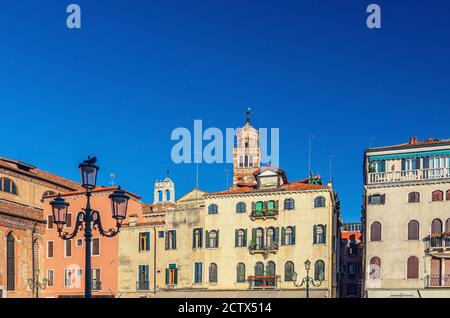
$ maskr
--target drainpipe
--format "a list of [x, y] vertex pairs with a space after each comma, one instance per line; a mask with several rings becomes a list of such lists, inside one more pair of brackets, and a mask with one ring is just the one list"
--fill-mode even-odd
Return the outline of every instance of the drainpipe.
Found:
[[154, 260], [153, 269], [154, 267], [153, 274], [154, 274], [153, 281], [153, 289], [154, 289], [153, 293], [156, 294], [156, 260], [157, 254], [156, 250], [157, 246], [157, 235], [156, 226], [153, 227], [154, 231]]

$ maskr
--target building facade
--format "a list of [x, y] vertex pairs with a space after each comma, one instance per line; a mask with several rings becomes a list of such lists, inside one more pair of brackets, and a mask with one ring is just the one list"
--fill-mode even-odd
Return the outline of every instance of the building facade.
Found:
[[341, 298], [361, 298], [363, 294], [363, 266], [362, 262], [363, 254], [363, 248], [361, 243], [362, 235], [362, 223], [344, 223], [341, 228], [341, 247], [340, 251], [341, 259], [340, 273], [339, 277], [340, 293], [339, 292]]
[[[39, 169], [31, 165], [15, 160], [0, 158], [0, 298], [6, 297], [13, 298], [35, 297], [34, 292], [28, 285], [28, 279], [35, 279], [37, 270], [42, 271], [44, 255], [44, 239], [45, 221], [43, 215], [43, 199], [46, 195], [76, 190], [80, 188], [77, 183]], [[44, 277], [41, 272], [41, 279]]]
[[365, 297], [450, 297], [450, 140], [429, 139], [424, 142], [412, 137], [409, 143], [400, 145], [369, 149], [365, 151], [364, 169], [363, 239], [365, 247], [364, 263], [365, 269]]

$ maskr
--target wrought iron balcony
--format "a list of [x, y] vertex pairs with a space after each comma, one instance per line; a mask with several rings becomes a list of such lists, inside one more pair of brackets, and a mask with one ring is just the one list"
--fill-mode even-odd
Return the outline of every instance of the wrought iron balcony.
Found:
[[277, 219], [278, 215], [278, 210], [276, 209], [262, 209], [260, 210], [253, 210], [250, 216], [252, 220], [259, 219]]
[[249, 246], [249, 250], [251, 254], [261, 253], [267, 255], [271, 253], [277, 253], [279, 249], [279, 245], [278, 242], [272, 242], [268, 244], [256, 244], [258, 243], [252, 241]]
[[427, 275], [425, 278], [425, 287], [427, 288], [440, 287], [445, 287], [450, 288], [450, 274], [446, 274], [444, 275]]
[[428, 236], [425, 240], [426, 244], [426, 248], [425, 249], [427, 253], [440, 252], [450, 252], [450, 233], [445, 233], [443, 234], [433, 234]]
[[249, 288], [252, 289], [277, 289], [279, 285], [280, 277], [279, 275], [266, 275], [262, 276], [248, 276]]
[[136, 284], [136, 290], [141, 291], [146, 291], [150, 289], [150, 285], [149, 281], [137, 281]]
[[405, 171], [383, 172], [369, 172], [368, 174], [367, 183], [370, 184], [389, 183], [394, 182], [401, 182], [416, 181], [427, 180], [446, 179], [450, 179], [450, 167], [445, 168], [427, 169], [421, 169]]
[[101, 282], [99, 279], [93, 279], [92, 282], [92, 290], [97, 291], [101, 290], [102, 283]]

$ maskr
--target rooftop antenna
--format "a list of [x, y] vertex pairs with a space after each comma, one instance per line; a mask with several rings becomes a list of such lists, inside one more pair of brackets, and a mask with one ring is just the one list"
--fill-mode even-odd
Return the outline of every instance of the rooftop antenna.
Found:
[[329, 155], [329, 175], [330, 181], [333, 181], [332, 168], [332, 162], [335, 157], [333, 156], [335, 155]]
[[316, 137], [314, 134], [310, 134], [308, 135], [309, 141], [309, 161], [308, 170], [308, 174], [311, 179], [312, 176], [311, 166], [312, 164], [312, 139]]
[[116, 185], [115, 181], [116, 175], [115, 177], [115, 173], [111, 172], [110, 175], [110, 180], [111, 178], [110, 182], [111, 186], [115, 186]]

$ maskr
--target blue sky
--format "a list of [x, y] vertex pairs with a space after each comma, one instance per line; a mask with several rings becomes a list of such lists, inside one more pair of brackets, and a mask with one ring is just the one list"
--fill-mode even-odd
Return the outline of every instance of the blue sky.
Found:
[[[362, 193], [362, 157], [371, 137], [374, 147], [405, 142], [410, 136], [450, 138], [448, 120], [450, 113], [450, 2], [434, 0], [407, 1], [319, 0], [302, 1], [226, 0], [153, 1], [131, 0], [77, 0], [71, 1], [3, 0], [0, 12], [0, 55], [1, 155], [21, 160], [75, 180], [79, 178], [77, 164], [89, 154], [98, 156], [101, 167], [100, 182], [109, 184], [109, 173], [115, 172], [117, 184], [143, 196], [145, 202], [151, 202], [155, 178], [164, 178], [167, 168], [176, 184], [177, 197], [188, 191], [195, 185], [195, 165], [174, 165], [171, 160], [171, 131], [179, 126], [193, 129], [193, 119], [202, 119], [204, 127], [237, 127], [245, 122], [244, 111], [249, 104], [254, 108], [253, 122], [256, 127], [280, 128], [280, 164], [292, 181], [305, 177], [308, 170], [308, 133], [316, 135], [313, 144], [313, 170], [328, 179], [328, 157], [334, 155], [333, 172], [335, 187], [339, 192], [346, 221], [359, 219]], [[231, 170], [231, 166], [223, 164], [207, 165], [200, 165], [200, 188], [209, 191], [223, 190], [226, 183], [225, 169]], [[73, 1], [82, 7], [82, 30], [68, 30], [65, 25], [65, 8]], [[382, 7], [382, 30], [370, 30], [365, 26], [366, 6], [376, 2]]]

